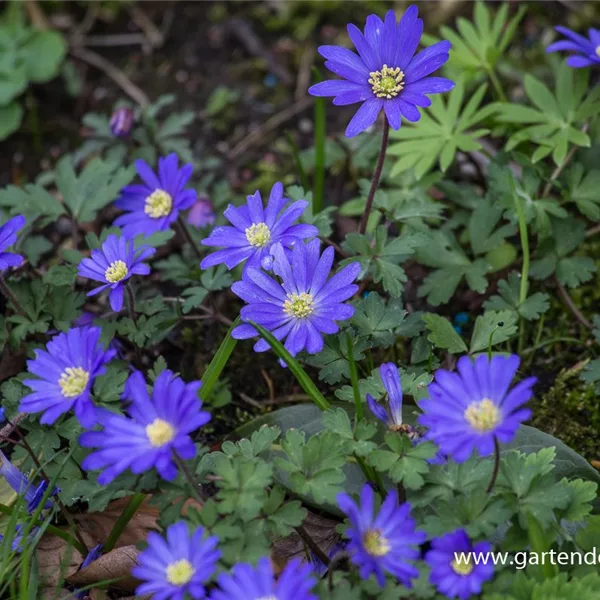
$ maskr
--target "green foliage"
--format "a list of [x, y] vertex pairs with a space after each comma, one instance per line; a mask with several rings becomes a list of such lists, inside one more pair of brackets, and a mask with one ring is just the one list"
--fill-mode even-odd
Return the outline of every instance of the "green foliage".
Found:
[[526, 141], [538, 146], [531, 158], [533, 164], [551, 154], [556, 165], [560, 165], [565, 161], [569, 148], [569, 144], [586, 147], [591, 145], [590, 139], [583, 129], [584, 123], [600, 111], [600, 91], [597, 87], [588, 92], [588, 73], [584, 70], [573, 69], [563, 62], [558, 70], [554, 95], [539, 79], [529, 74], [525, 75], [524, 86], [527, 97], [534, 107], [508, 103], [499, 104], [497, 120], [502, 123], [515, 123], [522, 127], [507, 140], [506, 149], [511, 150]]
[[487, 310], [500, 311], [511, 311], [521, 318], [532, 321], [538, 320], [541, 316], [547, 312], [550, 306], [549, 299], [549, 295], [545, 293], [537, 292], [526, 298], [524, 302], [520, 304], [519, 290], [520, 292], [520, 276], [515, 272], [511, 272], [507, 280], [502, 280], [498, 282], [498, 295], [494, 295], [484, 302], [484, 306]]
[[66, 53], [67, 45], [64, 38], [59, 32], [52, 30], [37, 30], [26, 24], [22, 6], [16, 2], [9, 5], [0, 17], [0, 140], [5, 139], [20, 126], [24, 111], [18, 99], [27, 89], [30, 84], [45, 83], [56, 76]]
[[496, 106], [492, 104], [480, 107], [487, 88], [486, 83], [480, 86], [463, 106], [466, 91], [464, 81], [461, 77], [445, 101], [443, 95], [435, 95], [427, 112], [423, 112], [421, 119], [413, 126], [404, 125], [397, 131], [391, 132], [391, 139], [400, 141], [390, 146], [389, 151], [391, 155], [399, 157], [392, 170], [392, 176], [412, 168], [416, 177], [420, 178], [432, 168], [438, 160], [441, 171], [446, 171], [453, 162], [457, 151], [468, 152], [479, 151], [482, 147], [479, 139], [487, 135], [490, 130], [480, 125], [496, 111]]

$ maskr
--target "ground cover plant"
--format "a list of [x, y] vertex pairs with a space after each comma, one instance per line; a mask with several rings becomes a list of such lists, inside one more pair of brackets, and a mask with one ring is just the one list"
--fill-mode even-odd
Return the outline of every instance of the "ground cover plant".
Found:
[[[83, 130], [40, 167], [13, 169], [0, 192], [0, 344], [0, 598], [128, 598], [240, 600], [384, 599], [593, 600], [600, 597], [600, 518], [598, 512], [600, 393], [600, 258], [599, 133], [600, 13], [590, 2], [559, 21], [554, 4], [457, 3], [441, 16], [423, 5], [380, 3], [209, 3], [202, 15], [213, 43], [235, 58], [243, 46], [245, 77], [255, 77], [253, 105], [296, 85], [294, 104], [271, 116], [257, 112], [258, 129], [245, 129], [243, 95], [235, 85], [215, 85], [201, 103], [179, 103], [177, 93], [148, 96], [142, 83], [88, 47], [142, 43], [146, 53], [161, 50], [169, 23], [186, 21], [191, 3], [168, 5], [160, 29], [138, 5], [86, 7], [11, 3], [0, 19], [5, 100], [19, 118], [0, 131], [11, 135], [23, 115], [17, 95], [60, 72], [73, 95], [86, 88], [76, 60], [101, 70], [119, 86], [116, 97], [82, 116]], [[17, 132], [16, 148], [44, 146], [43, 112], [31, 91], [27, 131]], [[140, 33], [93, 36], [96, 21], [135, 24]], [[31, 64], [31, 51], [48, 44], [47, 64]], [[287, 38], [284, 54], [269, 51], [270, 35]], [[232, 145], [213, 141], [241, 127]]]

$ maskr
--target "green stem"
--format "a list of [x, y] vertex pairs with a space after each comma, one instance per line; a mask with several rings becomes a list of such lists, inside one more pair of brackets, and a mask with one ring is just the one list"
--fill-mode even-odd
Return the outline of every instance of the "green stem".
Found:
[[[530, 267], [530, 251], [527, 226], [525, 214], [521, 200], [516, 190], [513, 178], [511, 176], [510, 181], [511, 189], [516, 206], [523, 257], [519, 298], [519, 305], [521, 306], [527, 298], [529, 269]], [[523, 350], [525, 340], [524, 331], [524, 321], [522, 317], [520, 320], [520, 331], [518, 347], [519, 353]]]
[[[315, 97], [314, 123], [315, 131], [315, 158], [314, 177], [313, 200], [313, 215], [319, 213], [323, 208], [325, 176], [325, 152], [326, 130], [326, 99], [321, 97]], [[313, 69], [317, 83], [323, 79], [320, 73], [317, 69]]]
[[131, 498], [128, 504], [115, 523], [108, 537], [104, 546], [104, 552], [108, 553], [114, 548], [116, 543], [130, 521], [146, 498], [146, 494], [136, 492]]
[[207, 401], [210, 395], [229, 359], [238, 341], [232, 337], [232, 332], [241, 322], [239, 316], [231, 325], [223, 341], [206, 369], [202, 378], [202, 398]]
[[199, 490], [199, 484], [195, 480], [193, 476], [185, 462], [174, 452], [173, 457], [174, 461], [184, 476], [188, 483], [191, 488], [192, 493], [194, 497], [200, 504], [204, 504], [204, 500]]
[[[78, 540], [67, 532], [55, 526], [49, 524], [45, 526], [45, 531], [54, 536], [62, 539], [74, 547], [84, 556], [87, 554], [87, 548], [81, 545]], [[14, 509], [3, 504], [0, 504], [0, 513], [8, 515], [13, 515]]]
[[137, 316], [136, 312], [135, 303], [134, 293], [131, 284], [127, 281], [126, 288], [128, 303], [128, 308], [130, 316], [137, 329]]
[[527, 362], [527, 370], [531, 367], [536, 350], [539, 345], [543, 330], [544, 323], [545, 319], [545, 315], [543, 313], [539, 321], [536, 335], [533, 348], [532, 349], [531, 354]]
[[289, 131], [285, 131], [284, 134], [290, 146], [292, 153], [296, 166], [301, 184], [306, 193], [309, 189], [309, 181], [305, 170], [303, 166], [301, 161], [299, 149], [293, 137]]
[[560, 342], [571, 343], [583, 346], [587, 345], [585, 341], [580, 339], [569, 337], [557, 337], [545, 341], [530, 348], [523, 350], [522, 354], [526, 354], [534, 352], [546, 346], [556, 343]]
[[508, 102], [507, 97], [497, 76], [493, 68], [490, 66], [486, 69], [499, 100], [503, 102]]
[[388, 143], [390, 126], [386, 118], [384, 123], [384, 127], [381, 146], [377, 164], [373, 176], [366, 203], [365, 211], [362, 216], [359, 228], [359, 234], [365, 234], [369, 216], [371, 212], [375, 193], [380, 182], [386, 155]]
[[349, 329], [346, 333], [347, 351], [351, 381], [353, 392], [356, 414], [355, 424], [361, 421], [364, 417], [363, 407], [360, 395], [359, 386], [359, 381], [357, 367], [356, 363], [354, 359], [352, 337]]
[[197, 257], [202, 260], [202, 253], [200, 249], [197, 245], [192, 236], [183, 218], [180, 215], [178, 218], [178, 224], [181, 232], [185, 240], [189, 243]]

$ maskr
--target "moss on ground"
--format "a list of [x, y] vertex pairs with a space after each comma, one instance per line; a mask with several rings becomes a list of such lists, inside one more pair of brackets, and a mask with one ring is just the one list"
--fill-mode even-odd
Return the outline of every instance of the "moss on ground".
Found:
[[540, 429], [557, 437], [591, 461], [596, 461], [600, 460], [600, 404], [593, 387], [580, 379], [581, 372], [587, 361], [583, 361], [571, 368], [562, 370], [557, 376], [553, 385], [550, 389], [533, 403], [533, 409], [534, 415], [531, 424]]

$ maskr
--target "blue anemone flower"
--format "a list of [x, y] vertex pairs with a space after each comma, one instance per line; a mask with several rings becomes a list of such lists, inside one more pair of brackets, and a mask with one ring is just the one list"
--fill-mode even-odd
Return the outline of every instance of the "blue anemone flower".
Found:
[[[0, 476], [4, 477], [9, 485], [17, 494], [22, 495], [27, 505], [27, 511], [31, 514], [37, 509], [48, 487], [47, 482], [41, 481], [37, 486], [30, 482], [28, 478], [0, 451]], [[45, 510], [51, 508], [52, 504], [48, 499], [44, 506]], [[59, 491], [55, 488], [54, 493]]]
[[[320, 255], [320, 243], [317, 238], [308, 243], [297, 243], [293, 246], [290, 257], [279, 243], [273, 249], [273, 272], [279, 279], [274, 278], [255, 268], [247, 268], [242, 281], [234, 282], [231, 290], [248, 304], [241, 309], [242, 320], [251, 320], [271, 331], [278, 340], [286, 338], [285, 347], [293, 356], [305, 349], [310, 353], [319, 353], [324, 347], [323, 334], [335, 334], [339, 329], [336, 322], [350, 318], [354, 313], [354, 307], [343, 303], [356, 293], [358, 286], [352, 283], [361, 271], [358, 261], [347, 265], [332, 277], [328, 279], [334, 259], [334, 250], [330, 246]], [[248, 339], [258, 334], [252, 325], [244, 324], [235, 328], [232, 334], [235, 339]], [[269, 344], [261, 339], [254, 346], [254, 351], [261, 352], [269, 349]]]
[[218, 582], [220, 589], [214, 590], [209, 600], [317, 600], [316, 596], [310, 592], [317, 582], [312, 575], [311, 565], [307, 563], [302, 564], [298, 559], [291, 559], [276, 580], [270, 560], [262, 557], [255, 566], [244, 563], [235, 565], [230, 574], [223, 574], [218, 577]]
[[12, 218], [0, 227], [0, 274], [11, 267], [16, 267], [20, 266], [24, 259], [21, 255], [5, 251], [17, 242], [17, 233], [25, 224], [26, 220], [24, 216], [19, 215]]
[[532, 396], [532, 387], [537, 379], [533, 377], [527, 378], [509, 390], [510, 385], [521, 361], [518, 356], [494, 356], [490, 359], [482, 354], [473, 363], [468, 356], [461, 357], [457, 364], [457, 374], [441, 369], [435, 372], [435, 382], [429, 384], [429, 398], [418, 402], [423, 413], [419, 418], [419, 423], [428, 428], [427, 438], [435, 442], [443, 455], [447, 455], [457, 462], [465, 462], [476, 449], [481, 457], [494, 454], [495, 442], [508, 443], [513, 439], [520, 424], [531, 416], [531, 411], [523, 406]]
[[588, 29], [588, 38], [576, 33], [568, 28], [562, 26], [558, 26], [554, 29], [563, 35], [568, 39], [555, 42], [546, 48], [546, 52], [549, 53], [560, 51], [571, 51], [575, 53], [567, 58], [566, 64], [574, 68], [581, 68], [590, 66], [600, 64], [600, 30], [592, 28]]
[[138, 555], [138, 564], [132, 571], [132, 575], [143, 582], [135, 591], [140, 596], [150, 594], [154, 600], [184, 600], [185, 598], [202, 599], [206, 597], [205, 584], [215, 571], [220, 552], [216, 547], [219, 539], [215, 536], [205, 537], [205, 530], [198, 526], [191, 535], [186, 522], [179, 522], [167, 527], [165, 539], [154, 531], [148, 534], [148, 548]]
[[400, 430], [402, 427], [402, 402], [403, 398], [401, 382], [397, 366], [392, 363], [383, 363], [380, 368], [380, 376], [387, 394], [388, 411], [381, 405], [369, 394], [366, 395], [367, 403], [369, 408], [373, 415], [387, 426], [391, 430]]
[[441, 40], [415, 55], [423, 29], [423, 22], [418, 17], [418, 8], [414, 5], [408, 8], [397, 25], [394, 10], [389, 10], [383, 22], [376, 14], [367, 17], [364, 34], [353, 24], [348, 24], [348, 33], [359, 55], [344, 47], [328, 45], [319, 47], [319, 52], [326, 60], [325, 65], [328, 69], [343, 78], [318, 83], [309, 88], [309, 93], [316, 96], [334, 96], [333, 104], [342, 106], [362, 102], [361, 106], [347, 126], [346, 137], [352, 137], [365, 130], [375, 122], [379, 112], [383, 109], [389, 124], [395, 130], [400, 129], [402, 117], [414, 123], [420, 119], [419, 107], [430, 107], [431, 101], [426, 95], [450, 91], [455, 83], [443, 77], [428, 77], [448, 60], [451, 43]]
[[[430, 582], [436, 586], [439, 593], [448, 598], [457, 598], [464, 600], [481, 594], [483, 583], [491, 579], [494, 573], [494, 565], [490, 556], [485, 557], [492, 549], [491, 544], [485, 541], [473, 544], [465, 530], [460, 529], [432, 540], [432, 549], [425, 554], [425, 562], [431, 567]], [[478, 557], [477, 562], [473, 559], [473, 554]]]
[[210, 420], [210, 414], [202, 410], [202, 402], [197, 396], [202, 382], [185, 383], [170, 370], [164, 370], [155, 380], [152, 398], [148, 393], [143, 375], [136, 371], [128, 378], [122, 398], [129, 402], [126, 409], [130, 417], [106, 411], [98, 414], [98, 422], [103, 428], [99, 431], [84, 432], [80, 437], [80, 445], [98, 449], [85, 458], [82, 465], [86, 470], [103, 470], [98, 479], [99, 484], [107, 484], [128, 468], [137, 475], [155, 467], [162, 479], [171, 480], [177, 476], [177, 469], [173, 460], [173, 453], [183, 459], [192, 459], [196, 453], [196, 448], [190, 434]]
[[22, 399], [19, 410], [26, 413], [44, 412], [40, 420], [40, 424], [53, 424], [59, 416], [73, 409], [78, 420], [85, 427], [92, 427], [96, 422], [96, 410], [91, 397], [91, 390], [96, 377], [106, 372], [106, 364], [117, 354], [114, 349], [104, 350], [100, 344], [101, 329], [97, 327], [78, 327], [55, 336], [47, 345], [45, 350], [35, 349], [35, 360], [27, 361], [28, 371], [40, 378], [24, 380], [24, 384], [34, 391]]
[[268, 255], [272, 246], [277, 243], [287, 246], [318, 235], [316, 226], [295, 223], [309, 204], [306, 200], [297, 200], [284, 209], [290, 200], [283, 196], [283, 185], [277, 182], [272, 188], [267, 206], [263, 208], [263, 202], [259, 190], [247, 197], [247, 204], [237, 208], [230, 204], [223, 214], [233, 226], [216, 227], [208, 237], [202, 240], [202, 245], [225, 247], [204, 258], [200, 266], [203, 269], [223, 263], [230, 269], [246, 260], [245, 269], [251, 267], [260, 268], [262, 259]]
[[144, 184], [126, 186], [122, 191], [120, 196], [114, 205], [127, 212], [115, 220], [114, 225], [121, 228], [125, 237], [131, 238], [141, 234], [149, 236], [157, 232], [169, 229], [173, 222], [178, 219], [179, 212], [190, 208], [196, 200], [196, 191], [185, 187], [192, 174], [193, 167], [190, 163], [179, 169], [177, 155], [173, 153], [158, 159], [158, 174], [154, 173], [149, 165], [144, 160], [136, 160], [135, 165], [136, 169]]
[[99, 249], [92, 250], [91, 257], [83, 259], [78, 268], [78, 275], [103, 283], [103, 285], [89, 292], [87, 296], [92, 296], [110, 288], [109, 298], [111, 307], [114, 311], [120, 311], [123, 305], [124, 289], [127, 282], [133, 275], [146, 275], [150, 273], [150, 267], [142, 262], [155, 253], [155, 249], [145, 246], [135, 249], [133, 240], [129, 240], [123, 237], [118, 238], [111, 233]]
[[417, 530], [415, 521], [410, 514], [411, 506], [407, 503], [399, 504], [396, 490], [389, 492], [378, 513], [374, 515], [374, 493], [369, 484], [365, 484], [360, 494], [360, 504], [355, 503], [349, 495], [344, 493], [338, 495], [337, 503], [340, 509], [348, 516], [350, 523], [347, 533], [349, 540], [346, 550], [350, 553], [352, 562], [358, 566], [361, 578], [366, 579], [374, 573], [380, 586], [385, 586], [385, 573], [393, 574], [405, 587], [411, 587], [411, 580], [418, 577], [418, 569], [410, 562], [419, 558], [420, 552], [417, 546], [425, 541], [427, 537], [425, 533]]

